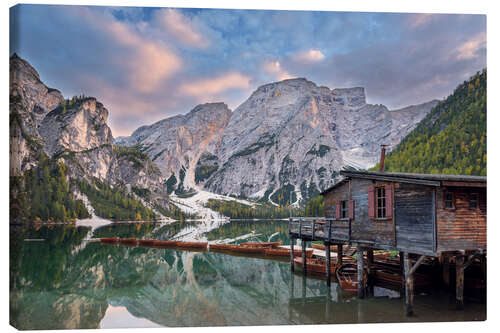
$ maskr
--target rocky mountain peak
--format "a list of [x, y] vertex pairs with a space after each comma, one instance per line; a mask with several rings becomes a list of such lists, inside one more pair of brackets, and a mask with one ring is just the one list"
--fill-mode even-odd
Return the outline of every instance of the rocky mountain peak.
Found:
[[39, 128], [40, 135], [45, 139], [45, 147], [50, 156], [66, 150], [76, 152], [92, 149], [108, 144], [109, 145], [113, 143], [113, 139], [111, 131], [107, 124], [108, 110], [99, 102], [93, 97], [74, 97], [73, 99], [62, 102], [59, 106], [45, 116]]
[[10, 58], [10, 96], [19, 96], [22, 101], [27, 112], [32, 112], [34, 116], [35, 126], [38, 126], [45, 115], [53, 109], [64, 99], [60, 91], [48, 87], [41, 82], [39, 74], [28, 62], [14, 53]]

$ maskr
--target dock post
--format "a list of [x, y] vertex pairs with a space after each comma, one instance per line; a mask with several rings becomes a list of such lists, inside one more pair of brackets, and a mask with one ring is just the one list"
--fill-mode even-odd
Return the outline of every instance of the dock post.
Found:
[[339, 266], [342, 265], [343, 261], [343, 244], [337, 244], [337, 262]]
[[295, 240], [292, 236], [290, 239], [291, 243], [290, 244], [290, 267], [292, 272], [294, 272], [294, 244]]
[[306, 275], [307, 271], [306, 258], [306, 252], [307, 242], [305, 240], [301, 240], [302, 251], [302, 255], [303, 271], [303, 275]]
[[358, 297], [360, 298], [364, 298], [364, 286], [364, 266], [363, 249], [359, 246], [357, 246], [357, 270], [358, 290]]
[[405, 252], [404, 255], [404, 269], [405, 291], [406, 316], [412, 316], [413, 314], [413, 309], [414, 291], [413, 276], [410, 272], [411, 268], [411, 262], [409, 256], [407, 252]]
[[464, 306], [464, 256], [460, 254], [460, 255], [456, 256], [456, 308], [460, 310], [462, 310]]
[[326, 270], [327, 286], [330, 286], [331, 284], [331, 265], [330, 244], [331, 243], [327, 242], [325, 244], [326, 263]]
[[442, 275], [443, 280], [443, 284], [449, 289], [450, 285], [450, 269], [449, 271], [450, 266], [449, 262], [449, 258], [448, 256], [444, 256], [443, 258], [442, 269], [443, 277]]
[[403, 276], [402, 283], [402, 289], [401, 289], [404, 294], [406, 289], [405, 284], [405, 274], [404, 257], [404, 252], [399, 251], [400, 271], [402, 278]]
[[367, 286], [368, 294], [369, 296], [373, 296], [373, 269], [374, 256], [373, 253], [373, 248], [371, 248], [367, 250], [367, 271], [368, 279]]

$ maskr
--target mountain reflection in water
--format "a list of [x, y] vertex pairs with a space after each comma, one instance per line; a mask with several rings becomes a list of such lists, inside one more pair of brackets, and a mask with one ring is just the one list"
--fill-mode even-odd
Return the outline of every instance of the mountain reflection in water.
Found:
[[[407, 318], [404, 314], [403, 302], [394, 292], [377, 288], [374, 294], [383, 296], [359, 300], [355, 297], [343, 294], [334, 282], [329, 289], [323, 280], [290, 273], [289, 262], [282, 260], [271, 260], [209, 252], [194, 252], [165, 249], [103, 245], [97, 242], [84, 243], [90, 229], [82, 226], [55, 226], [11, 227], [10, 260], [10, 323], [18, 329], [52, 329], [77, 328], [246, 325], [336, 323], [481, 320], [486, 318], [486, 305], [469, 303], [464, 312], [455, 311], [447, 295], [415, 296], [415, 317]], [[287, 244], [287, 221], [235, 221], [216, 226], [198, 234], [199, 238], [210, 241], [235, 239], [244, 234], [248, 240], [280, 240]], [[127, 237], [165, 239], [177, 238], [196, 227], [196, 221], [161, 225], [153, 223], [124, 223], [108, 225], [94, 230], [93, 237]], [[28, 242], [24, 239], [44, 239], [44, 241]]]

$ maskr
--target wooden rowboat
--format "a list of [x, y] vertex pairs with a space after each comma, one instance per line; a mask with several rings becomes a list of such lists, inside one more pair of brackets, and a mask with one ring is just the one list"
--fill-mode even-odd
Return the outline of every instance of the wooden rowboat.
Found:
[[236, 245], [232, 244], [222, 244], [213, 243], [209, 244], [209, 249], [212, 250], [230, 250]]
[[283, 243], [280, 241], [276, 241], [278, 242], [246, 242], [241, 244], [241, 246], [250, 247], [270, 247], [275, 248], [281, 245]]
[[149, 246], [153, 246], [155, 241], [156, 240], [150, 239], [142, 239], [138, 240], [139, 245]]
[[[326, 274], [326, 261], [310, 258], [306, 258], [306, 267], [307, 271], [309, 271], [319, 273]], [[294, 264], [297, 268], [302, 269], [303, 264], [302, 257], [295, 257], [294, 260]], [[337, 267], [338, 266], [336, 262], [332, 261], [330, 263], [330, 272], [331, 274], [335, 274]]]
[[176, 246], [178, 243], [178, 241], [168, 240], [154, 240], [153, 245], [156, 246], [164, 247], [168, 246], [173, 247], [171, 246]]
[[232, 245], [230, 249], [228, 250], [230, 251], [242, 253], [260, 254], [264, 254], [266, 249], [267, 248], [261, 247], [252, 247], [246, 246]]
[[118, 238], [114, 237], [115, 238], [100, 238], [100, 242], [103, 243], [116, 243], [118, 242]]
[[[264, 254], [272, 256], [290, 256], [290, 249], [288, 248], [266, 248], [264, 252]], [[306, 256], [307, 258], [311, 258], [313, 254], [313, 250], [311, 248], [310, 250], [306, 250]], [[298, 257], [302, 255], [302, 254], [301, 250], [294, 250], [294, 257]]]
[[325, 245], [321, 244], [313, 243], [311, 245], [313, 249], [324, 250], [325, 250]]
[[182, 248], [207, 248], [208, 242], [190, 242], [178, 241], [176, 245], [177, 247]]
[[[337, 279], [341, 287], [345, 292], [356, 293], [358, 289], [357, 273], [357, 267], [355, 264], [347, 263], [342, 265], [337, 269], [336, 273]], [[366, 284], [367, 279], [366, 272], [363, 279]]]
[[126, 244], [137, 245], [138, 241], [136, 238], [120, 238], [119, 241], [121, 244]]

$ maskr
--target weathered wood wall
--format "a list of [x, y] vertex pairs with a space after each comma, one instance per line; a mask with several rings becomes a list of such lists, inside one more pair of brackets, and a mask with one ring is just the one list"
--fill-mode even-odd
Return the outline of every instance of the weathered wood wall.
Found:
[[[445, 187], [437, 189], [437, 198], [436, 202], [437, 208], [437, 251], [446, 251], [474, 249], [486, 249], [486, 188], [462, 187]], [[455, 197], [455, 209], [450, 209], [445, 208], [445, 195], [446, 191], [450, 191], [454, 193]], [[470, 209], [469, 203], [470, 193], [478, 193], [478, 205], [477, 209]]]
[[[394, 219], [371, 219], [368, 215], [368, 190], [371, 186], [386, 185], [391, 183], [381, 182], [373, 182], [372, 180], [360, 179], [350, 179], [350, 187], [348, 182], [342, 184], [325, 195], [325, 217], [335, 218], [335, 205], [340, 200], [354, 200], [354, 217], [351, 223], [350, 240], [354, 242], [358, 241], [362, 242], [375, 243], [379, 245], [390, 246], [394, 246], [395, 242]], [[348, 236], [349, 226], [348, 220], [344, 221], [338, 221], [334, 223], [335, 228], [332, 233], [332, 237], [337, 236], [339, 240], [347, 239], [343, 237]]]
[[397, 248], [402, 251], [415, 253], [430, 252], [434, 252], [435, 242], [434, 217], [435, 211], [433, 199], [435, 187], [405, 183], [395, 183], [395, 208], [396, 230], [396, 236]]

